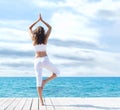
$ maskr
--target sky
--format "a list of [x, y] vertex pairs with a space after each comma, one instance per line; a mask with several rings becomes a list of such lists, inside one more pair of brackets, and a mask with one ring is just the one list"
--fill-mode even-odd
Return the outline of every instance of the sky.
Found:
[[[47, 50], [50, 60], [58, 67], [61, 72], [60, 76], [104, 76], [120, 76], [120, 42], [120, 30], [119, 32], [120, 26], [120, 0], [30, 0], [32, 1], [26, 0], [18, 0], [20, 1], [12, 0], [0, 0], [0, 60], [0, 76], [34, 76], [33, 61], [34, 63], [34, 51], [31, 40], [28, 33], [28, 29], [29, 25], [39, 18], [38, 17], [39, 13], [41, 13], [43, 19], [47, 22], [52, 26], [52, 32], [49, 39], [48, 44]], [[43, 72], [45, 76], [49, 74], [48, 70], [44, 70]], [[39, 23], [35, 26], [41, 25], [45, 27], [42, 23]]]

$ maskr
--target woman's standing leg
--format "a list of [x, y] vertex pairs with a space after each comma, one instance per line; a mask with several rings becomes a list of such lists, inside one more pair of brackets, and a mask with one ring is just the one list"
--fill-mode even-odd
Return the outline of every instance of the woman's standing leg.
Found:
[[42, 64], [39, 62], [35, 62], [34, 65], [36, 77], [36, 83], [38, 94], [40, 98], [41, 105], [45, 105], [44, 104], [42, 96], [42, 92], [43, 88], [42, 87]]
[[45, 105], [44, 104], [42, 96], [42, 89], [43, 91], [42, 87], [37, 87], [38, 94], [40, 98], [41, 105]]

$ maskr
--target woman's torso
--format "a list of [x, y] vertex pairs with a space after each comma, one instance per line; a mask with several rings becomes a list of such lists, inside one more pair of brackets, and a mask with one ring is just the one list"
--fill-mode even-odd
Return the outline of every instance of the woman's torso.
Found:
[[40, 44], [36, 44], [34, 45], [35, 53], [35, 58], [47, 56], [47, 54], [46, 50], [47, 44], [42, 44], [44, 43]]

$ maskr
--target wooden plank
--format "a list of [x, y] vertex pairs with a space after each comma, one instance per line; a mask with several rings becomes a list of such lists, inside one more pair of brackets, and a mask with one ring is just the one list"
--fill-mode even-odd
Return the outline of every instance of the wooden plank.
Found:
[[81, 105], [85, 106], [83, 107], [86, 108], [84, 107], [96, 110], [100, 109], [109, 110], [120, 110], [120, 103], [119, 105], [120, 101], [120, 98], [83, 98], [85, 99], [81, 99], [83, 103], [83, 105], [81, 102]]
[[0, 106], [5, 102], [7, 101], [7, 98], [0, 98]]
[[47, 110], [46, 106], [41, 106], [40, 104], [39, 109], [40, 110]]
[[[56, 110], [58, 109], [59, 110], [61, 109], [66, 110], [84, 110], [83, 106], [82, 108], [80, 104], [81, 102], [80, 98], [51, 98], [51, 99], [53, 102]], [[84, 109], [86, 110], [86, 108]], [[87, 108], [87, 110], [88, 110], [88, 109]]]
[[[101, 109], [106, 110], [120, 110], [120, 106], [119, 101], [120, 103], [120, 98], [53, 98], [51, 99], [55, 101], [54, 102], [56, 110], [58, 109], [59, 110], [60, 108], [64, 110], [64, 109], [66, 110], [70, 109], [77, 110], [97, 110]], [[63, 107], [61, 107], [61, 106], [65, 106]], [[61, 100], [61, 101], [57, 101], [60, 100]], [[62, 101], [62, 103], [60, 102]], [[58, 106], [59, 106], [60, 106], [59, 108]]]
[[12, 103], [9, 107], [8, 105], [8, 108], [5, 110], [14, 110], [19, 102], [20, 100], [20, 98], [16, 98]]
[[39, 104], [38, 106], [39, 103], [38, 98], [34, 98], [32, 102], [32, 105], [31, 110], [38, 110], [39, 108]]
[[5, 108], [5, 110], [12, 104], [15, 99], [16, 98], [7, 98], [7, 99], [0, 107], [2, 110], [4, 110]]
[[2, 104], [4, 104], [7, 100], [7, 98], [0, 98], [0, 110], [3, 110], [5, 108], [2, 108]]
[[24, 106], [22, 110], [31, 110], [32, 103], [33, 99], [31, 98], [27, 98], [27, 99]]
[[0, 98], [0, 110], [101, 110], [99, 109], [106, 110], [120, 110], [120, 98], [45, 98], [45, 106], [41, 106], [39, 101], [38, 98], [15, 98], [17, 99], [13, 98]]
[[[82, 102], [81, 98], [61, 98], [63, 99], [59, 98], [62, 100], [64, 100], [64, 104], [69, 107], [70, 107], [74, 110], [86, 110], [86, 107], [85, 109], [81, 106]], [[89, 110], [88, 108], [87, 110]]]
[[67, 103], [65, 99], [67, 98], [51, 98], [51, 100], [55, 108], [55, 110], [75, 110], [71, 105], [70, 107], [68, 100]]
[[55, 110], [55, 107], [54, 107], [53, 103], [52, 103], [50, 98], [45, 98], [45, 105], [47, 109], [48, 110]]
[[27, 99], [25, 98], [21, 98], [19, 102], [16, 106], [15, 110], [22, 110], [22, 109], [24, 106]]
[[0, 102], [1, 102], [6, 98], [0, 98]]

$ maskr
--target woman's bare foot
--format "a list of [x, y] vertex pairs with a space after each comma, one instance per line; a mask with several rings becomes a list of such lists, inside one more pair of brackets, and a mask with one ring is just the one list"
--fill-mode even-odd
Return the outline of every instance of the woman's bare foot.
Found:
[[44, 103], [41, 103], [41, 106], [44, 106]]
[[41, 104], [40, 102], [41, 106], [44, 106], [44, 103], [42, 98], [40, 98], [40, 99]]

